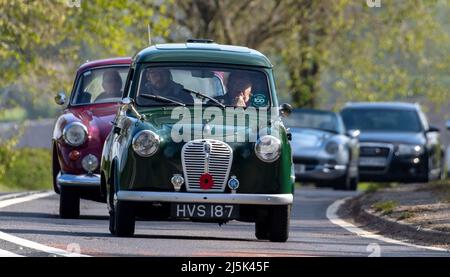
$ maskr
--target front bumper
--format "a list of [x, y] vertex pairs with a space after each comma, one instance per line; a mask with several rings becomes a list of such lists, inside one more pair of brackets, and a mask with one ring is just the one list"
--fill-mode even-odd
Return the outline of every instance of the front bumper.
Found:
[[116, 193], [117, 200], [123, 201], [144, 202], [156, 202], [189, 203], [204, 203], [227, 204], [258, 205], [287, 205], [293, 203], [293, 194], [250, 194], [228, 193], [196, 193], [174, 192], [123, 191], [120, 191]]
[[61, 171], [57, 176], [56, 182], [59, 187], [64, 186], [82, 187], [91, 188], [100, 188], [100, 175], [98, 174], [81, 175], [65, 174], [61, 174]]
[[347, 171], [347, 165], [317, 164], [319, 165], [312, 166], [295, 163], [294, 166], [296, 180], [303, 181], [324, 181], [337, 179], [345, 175]]

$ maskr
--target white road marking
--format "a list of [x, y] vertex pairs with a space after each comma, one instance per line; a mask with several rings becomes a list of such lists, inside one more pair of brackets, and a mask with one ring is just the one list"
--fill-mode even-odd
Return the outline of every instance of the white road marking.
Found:
[[[52, 247], [21, 238], [5, 233], [0, 231], [0, 239], [10, 242], [14, 244], [54, 255], [69, 257], [88, 257], [87, 255], [83, 255], [78, 253], [74, 253], [57, 248]], [[36, 193], [27, 195], [23, 197], [19, 197], [11, 199], [0, 201], [0, 208], [3, 208], [9, 206], [42, 198], [54, 195], [54, 192], [44, 192], [42, 193]], [[0, 256], [3, 251], [8, 252], [0, 249]]]
[[425, 246], [413, 244], [398, 240], [385, 237], [362, 229], [348, 222], [341, 219], [337, 214], [338, 209], [351, 197], [349, 197], [342, 199], [336, 201], [327, 208], [326, 215], [327, 217], [332, 223], [341, 227], [352, 233], [365, 238], [378, 240], [387, 243], [394, 244], [411, 247], [428, 250], [444, 252], [450, 252], [450, 250], [443, 248]]
[[17, 254], [4, 250], [0, 249], [0, 257], [24, 257], [22, 256]]

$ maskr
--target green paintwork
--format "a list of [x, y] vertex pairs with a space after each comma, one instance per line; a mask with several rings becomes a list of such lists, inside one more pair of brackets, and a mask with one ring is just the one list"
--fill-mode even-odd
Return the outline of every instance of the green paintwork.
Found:
[[[146, 115], [146, 121], [139, 121], [133, 113], [129, 112], [125, 115], [117, 115], [115, 122], [123, 121], [124, 125], [119, 134], [111, 133], [106, 140], [103, 152], [101, 167], [104, 183], [108, 190], [111, 185], [115, 185], [115, 190], [174, 191], [170, 180], [173, 174], [182, 174], [181, 150], [185, 142], [175, 143], [171, 138], [171, 131], [173, 126], [179, 119], [170, 119], [172, 111], [176, 106], [137, 107], [139, 112]], [[229, 66], [255, 69], [264, 71], [268, 77], [272, 107], [277, 107], [278, 103], [271, 63], [265, 56], [258, 52], [247, 48], [226, 47], [215, 45], [197, 45], [193, 48], [184, 44], [153, 46], [143, 50], [136, 55], [132, 67], [135, 79], [143, 66], [149, 63], [166, 63], [182, 65], [202, 62], [205, 66], [213, 64], [225, 64]], [[293, 193], [294, 185], [292, 178], [292, 157], [290, 144], [287, 139], [286, 130], [277, 114], [276, 122], [272, 122], [271, 128], [279, 128], [282, 145], [281, 157], [273, 163], [266, 163], [258, 159], [254, 152], [254, 142], [234, 142], [228, 143], [233, 150], [233, 161], [229, 177], [235, 174], [241, 183], [236, 193]], [[138, 132], [145, 129], [155, 131], [161, 138], [160, 148], [155, 155], [145, 158], [139, 156], [132, 150], [131, 143], [134, 135]], [[135, 94], [137, 81], [134, 81], [127, 95], [131, 97]], [[239, 130], [249, 134], [256, 131], [245, 128]], [[202, 127], [203, 123], [191, 126], [192, 130]], [[222, 128], [230, 128], [224, 124]], [[227, 187], [225, 192], [230, 192]], [[113, 175], [115, 180], [111, 182]]]
[[167, 44], [152, 46], [140, 51], [136, 56], [134, 60], [135, 63], [141, 63], [182, 62], [208, 63], [225, 64], [251, 66], [268, 68], [272, 68], [272, 65], [268, 59], [264, 55], [257, 51], [245, 47], [227, 46], [215, 44], [189, 43], [184, 44]]

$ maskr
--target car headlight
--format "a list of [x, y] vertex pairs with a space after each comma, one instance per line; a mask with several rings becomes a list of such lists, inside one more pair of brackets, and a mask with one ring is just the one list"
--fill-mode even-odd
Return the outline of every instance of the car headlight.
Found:
[[83, 144], [86, 141], [87, 137], [87, 128], [82, 123], [76, 122], [75, 122], [68, 124], [63, 130], [63, 138], [65, 142], [71, 146], [79, 146]]
[[158, 135], [151, 131], [147, 130], [145, 130], [138, 132], [134, 137], [132, 142], [132, 146], [135, 152], [139, 155], [144, 157], [148, 157], [154, 155], [157, 151], [159, 148], [160, 143], [160, 139]]
[[325, 147], [325, 151], [329, 154], [333, 155], [337, 153], [339, 149], [339, 145], [335, 141], [331, 141], [327, 143]]
[[424, 153], [424, 149], [422, 146], [418, 145], [412, 145], [400, 144], [398, 145], [397, 154], [400, 155], [420, 155]]
[[95, 155], [89, 154], [82, 159], [82, 165], [83, 169], [89, 173], [90, 173], [94, 172], [97, 168], [99, 163], [98, 164], [98, 160]]
[[273, 136], [269, 135], [265, 135], [258, 140], [255, 145], [255, 152], [257, 157], [261, 160], [265, 162], [272, 162], [276, 161], [279, 157], [281, 153], [281, 141], [277, 138]]

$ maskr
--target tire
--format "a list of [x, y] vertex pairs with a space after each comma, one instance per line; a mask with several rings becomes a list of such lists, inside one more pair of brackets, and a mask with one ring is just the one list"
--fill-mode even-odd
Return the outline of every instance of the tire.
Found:
[[80, 213], [80, 197], [76, 192], [76, 191], [71, 188], [65, 187], [61, 187], [60, 190], [60, 201], [59, 214], [61, 218], [70, 219], [74, 219], [79, 217]]
[[349, 190], [349, 189], [351, 186], [351, 181], [352, 181], [350, 177], [348, 172], [346, 172], [346, 173], [343, 177], [336, 179], [335, 184], [333, 188], [336, 190]]
[[289, 231], [290, 215], [291, 205], [284, 205], [282, 206], [275, 206], [271, 207], [269, 218], [269, 240], [272, 242], [286, 242], [289, 236]]
[[255, 235], [258, 240], [265, 240], [269, 239], [269, 227], [267, 221], [259, 220], [255, 222]]
[[113, 214], [114, 219], [114, 227], [115, 235], [119, 237], [133, 237], [135, 230], [135, 223], [134, 208], [132, 204], [128, 202], [121, 201], [117, 201]]

